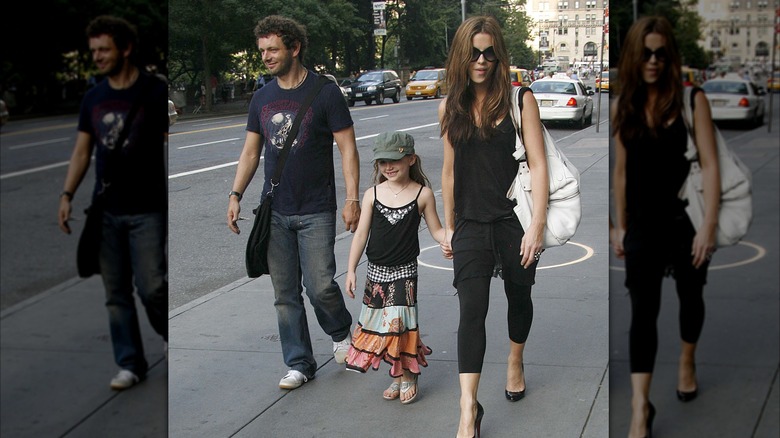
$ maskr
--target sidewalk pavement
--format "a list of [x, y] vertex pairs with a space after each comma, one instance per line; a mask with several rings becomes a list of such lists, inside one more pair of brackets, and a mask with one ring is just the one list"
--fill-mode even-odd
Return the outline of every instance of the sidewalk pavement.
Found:
[[114, 363], [102, 282], [98, 275], [87, 279], [76, 278], [5, 310], [0, 315], [0, 368], [2, 395], [0, 407], [0, 436], [17, 438], [30, 437], [167, 437], [167, 419], [168, 367], [164, 358], [163, 341], [149, 325], [140, 300], [136, 299], [144, 344], [150, 369], [146, 379], [135, 387], [121, 392], [111, 390], [108, 383], [119, 370]]

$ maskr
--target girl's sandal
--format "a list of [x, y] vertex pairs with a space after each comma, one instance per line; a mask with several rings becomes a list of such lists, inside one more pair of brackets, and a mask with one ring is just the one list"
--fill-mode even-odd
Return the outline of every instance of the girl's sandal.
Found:
[[403, 395], [410, 390], [413, 386], [415, 388], [415, 392], [410, 398], [405, 400], [401, 400], [401, 404], [408, 404], [413, 402], [416, 398], [419, 393], [418, 387], [417, 385], [418, 375], [414, 375], [413, 381], [402, 381], [400, 387], [400, 391]]
[[385, 391], [383, 394], [383, 398], [387, 400], [392, 400], [397, 399], [400, 395], [400, 382], [393, 382]]

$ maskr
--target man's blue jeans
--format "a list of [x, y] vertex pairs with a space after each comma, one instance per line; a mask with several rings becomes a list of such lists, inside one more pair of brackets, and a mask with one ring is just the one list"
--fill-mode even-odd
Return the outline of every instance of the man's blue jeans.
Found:
[[141, 377], [145, 376], [148, 366], [145, 357], [133, 292], [136, 287], [153, 329], [167, 341], [168, 336], [167, 317], [168, 290], [166, 245], [167, 241], [167, 222], [165, 213], [156, 213], [132, 215], [114, 215], [104, 212], [102, 241], [100, 253], [100, 267], [106, 294], [106, 305], [108, 310], [111, 336], [116, 364], [121, 368], [129, 370]]
[[334, 279], [336, 268], [334, 251], [336, 212], [330, 212], [299, 216], [285, 216], [273, 211], [268, 252], [269, 271], [275, 293], [275, 303], [284, 362], [291, 369], [299, 371], [311, 379], [318, 367], [314, 358], [302, 293], [304, 286], [320, 326], [336, 343], [348, 337], [353, 318], [347, 309], [339, 286]]

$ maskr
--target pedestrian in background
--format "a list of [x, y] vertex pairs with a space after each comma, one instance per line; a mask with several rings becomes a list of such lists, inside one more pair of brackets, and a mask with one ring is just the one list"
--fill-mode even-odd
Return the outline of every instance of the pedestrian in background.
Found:
[[[314, 377], [317, 367], [313, 353], [302, 292], [305, 288], [320, 326], [332, 338], [334, 356], [337, 363], [344, 364], [350, 344], [351, 316], [347, 309], [339, 286], [334, 279], [336, 268], [335, 258], [336, 204], [333, 147], [334, 138], [342, 158], [342, 169], [346, 190], [346, 199], [342, 216], [347, 230], [354, 232], [359, 222], [359, 160], [352, 119], [347, 105], [337, 84], [328, 82], [315, 98], [302, 121], [297, 137], [293, 142], [278, 186], [274, 187], [268, 259], [268, 267], [275, 294], [275, 305], [284, 360], [290, 371], [278, 382], [281, 389], [295, 389]], [[308, 42], [305, 28], [294, 20], [280, 16], [269, 16], [259, 21], [255, 29], [257, 43], [266, 67], [276, 77], [255, 93], [250, 103], [245, 144], [241, 153], [227, 208], [227, 226], [235, 233], [239, 233], [238, 222], [242, 195], [256, 173], [264, 147], [264, 195], [271, 190], [271, 179], [282, 148], [299, 107], [318, 80], [318, 75], [304, 67], [303, 61]]]
[[[115, 360], [121, 371], [110, 381], [110, 388], [117, 390], [127, 389], [145, 378], [148, 368], [141, 336], [133, 292], [136, 288], [152, 327], [164, 340], [166, 350], [168, 332], [167, 225], [167, 166], [166, 157], [168, 118], [166, 110], [167, 84], [156, 76], [145, 72], [134, 64], [137, 47], [137, 34], [134, 26], [122, 18], [110, 16], [100, 16], [91, 21], [86, 30], [92, 58], [104, 79], [86, 93], [81, 105], [76, 142], [59, 202], [59, 227], [70, 235], [71, 202], [90, 165], [92, 154], [96, 147], [96, 178], [92, 198], [93, 206], [98, 196], [102, 197], [102, 239], [99, 255], [100, 271], [105, 289], [111, 337]], [[140, 104], [123, 145], [116, 142], [135, 100]]]
[[376, 371], [382, 360], [390, 364], [391, 385], [384, 391], [383, 397], [388, 400], [400, 399], [403, 404], [412, 403], [419, 393], [418, 382], [421, 366], [427, 366], [425, 355], [432, 352], [421, 340], [418, 323], [417, 301], [418, 257], [420, 253], [418, 230], [423, 217], [432, 236], [439, 243], [444, 242], [444, 233], [436, 208], [434, 195], [419, 156], [415, 154], [413, 136], [403, 132], [383, 132], [377, 137], [374, 147], [374, 186], [363, 193], [361, 218], [351, 244], [345, 287], [352, 299], [357, 286], [356, 273], [357, 265], [365, 250], [368, 260], [361, 315], [353, 334], [346, 365], [348, 369], [365, 373], [371, 365]]
[[520, 165], [514, 157], [516, 132], [511, 117], [511, 83], [509, 79], [509, 59], [499, 23], [491, 17], [477, 16], [465, 20], [456, 31], [446, 64], [450, 93], [438, 106], [443, 146], [442, 194], [446, 229], [446, 245], [451, 245], [454, 269], [454, 282], [460, 303], [460, 321], [458, 329], [458, 359], [461, 396], [458, 438], [479, 435], [480, 422], [484, 411], [476, 399], [486, 347], [486, 320], [491, 279], [495, 275], [501, 275], [508, 301], [509, 349], [505, 397], [512, 402], [524, 397], [526, 389], [523, 361], [523, 354], [533, 315], [531, 291], [542, 246], [543, 231], [546, 225], [546, 208], [548, 197], [548, 176], [541, 121], [535, 99], [529, 88], [522, 96], [522, 133], [532, 177], [534, 208], [532, 224], [527, 231], [523, 229], [513, 210], [515, 203], [506, 196]]
[[703, 226], [697, 231], [690, 222], [678, 194], [689, 172], [690, 163], [685, 156], [688, 136], [683, 116], [683, 86], [680, 55], [671, 24], [663, 17], [649, 16], [638, 19], [628, 31], [621, 54], [619, 69], [621, 92], [612, 105], [612, 132], [615, 142], [615, 163], [613, 178], [616, 214], [613, 248], [618, 257], [625, 258], [626, 276], [625, 284], [629, 291], [632, 309], [629, 339], [632, 397], [632, 415], [628, 437], [650, 436], [655, 409], [648, 399], [658, 344], [656, 321], [660, 310], [662, 282], [664, 275], [674, 276], [680, 305], [679, 314], [681, 342], [678, 370], [677, 397], [682, 402], [693, 400], [697, 394], [695, 350], [704, 322], [703, 290], [710, 258], [714, 250], [720, 195], [720, 180], [713, 126], [709, 104], [701, 89], [695, 88], [692, 95], [696, 145], [702, 170], [705, 207]]

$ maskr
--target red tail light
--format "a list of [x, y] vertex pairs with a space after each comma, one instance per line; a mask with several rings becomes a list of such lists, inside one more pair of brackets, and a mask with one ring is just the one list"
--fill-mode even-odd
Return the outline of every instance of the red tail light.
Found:
[[577, 100], [573, 97], [569, 99], [566, 105], [567, 106], [577, 106]]
[[741, 107], [749, 107], [749, 101], [745, 97], [741, 98], [738, 104]]
[[520, 82], [514, 81], [511, 82], [513, 86], [519, 86], [521, 85]]

